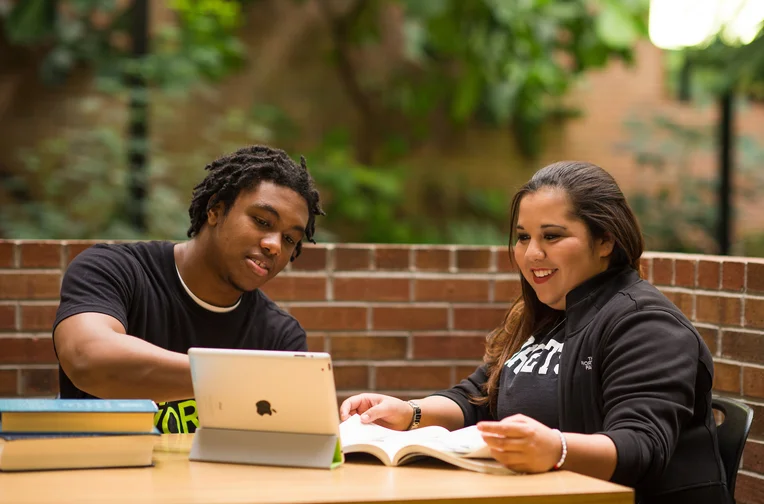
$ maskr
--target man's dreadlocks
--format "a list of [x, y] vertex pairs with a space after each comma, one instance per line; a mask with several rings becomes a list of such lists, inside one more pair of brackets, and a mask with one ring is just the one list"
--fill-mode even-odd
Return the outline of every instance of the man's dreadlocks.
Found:
[[[305, 159], [301, 156], [299, 166], [282, 150], [258, 145], [240, 149], [232, 154], [223, 157], [214, 161], [204, 168], [210, 172], [193, 190], [193, 197], [189, 210], [191, 224], [188, 230], [188, 237], [193, 237], [199, 233], [206, 222], [208, 210], [222, 202], [224, 206], [224, 214], [228, 213], [241, 191], [256, 187], [260, 182], [267, 181], [293, 190], [302, 196], [308, 204], [309, 216], [304, 238], [315, 244], [313, 237], [315, 230], [315, 215], [326, 215], [320, 206], [319, 195], [312, 178], [308, 172]], [[292, 260], [301, 253], [302, 239], [296, 246]]]

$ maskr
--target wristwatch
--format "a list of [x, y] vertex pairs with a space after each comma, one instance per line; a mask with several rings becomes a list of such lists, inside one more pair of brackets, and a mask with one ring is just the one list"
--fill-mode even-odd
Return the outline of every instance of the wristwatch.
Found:
[[421, 417], [421, 409], [419, 405], [414, 401], [409, 400], [407, 402], [413, 409], [412, 421], [407, 430], [412, 430], [418, 428], [420, 423]]

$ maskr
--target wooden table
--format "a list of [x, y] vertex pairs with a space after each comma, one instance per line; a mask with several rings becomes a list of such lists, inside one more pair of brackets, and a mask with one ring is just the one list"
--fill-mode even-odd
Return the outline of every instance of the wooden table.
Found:
[[388, 468], [371, 458], [347, 463], [335, 470], [323, 470], [190, 462], [188, 456], [193, 435], [162, 435], [155, 450], [155, 467], [149, 468], [0, 473], [0, 504], [56, 503], [97, 504], [117, 503], [166, 504], [210, 503], [219, 504], [292, 503], [367, 503], [400, 502], [455, 503], [464, 502], [489, 504], [508, 503], [597, 503], [620, 504], [633, 503], [632, 489], [565, 471], [535, 475], [507, 476], [488, 475], [455, 468], [446, 464], [422, 462], [398, 468]]

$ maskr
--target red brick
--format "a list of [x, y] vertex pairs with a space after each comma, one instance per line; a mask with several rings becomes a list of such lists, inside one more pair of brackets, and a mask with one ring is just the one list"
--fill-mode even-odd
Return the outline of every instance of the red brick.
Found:
[[715, 362], [714, 365], [714, 374], [713, 389], [719, 391], [740, 394], [740, 380], [741, 370], [740, 366], [725, 363]]
[[742, 468], [748, 470], [764, 474], [764, 442], [760, 442], [749, 439], [746, 444], [744, 450], [742, 462]]
[[361, 336], [357, 335], [347, 336], [332, 335], [331, 340], [331, 352], [332, 358], [336, 360], [371, 359], [377, 360], [390, 359], [405, 359], [407, 351], [407, 344], [408, 338], [404, 336]]
[[373, 328], [376, 330], [428, 330], [447, 329], [448, 325], [448, 308], [434, 307], [404, 306], [398, 306], [394, 307], [373, 307]]
[[10, 268], [15, 266], [15, 251], [16, 245], [12, 242], [0, 241], [0, 268]]
[[326, 270], [328, 253], [326, 248], [322, 246], [303, 244], [301, 255], [294, 260], [291, 264], [291, 269], [296, 270], [308, 270], [313, 271], [322, 270]]
[[345, 389], [356, 390], [367, 390], [369, 387], [369, 375], [368, 366], [363, 366], [353, 365], [349, 366], [343, 365], [334, 365], [335, 388], [339, 390]]
[[76, 258], [80, 253], [98, 243], [98, 241], [88, 240], [75, 240], [64, 242], [65, 254], [65, 263], [67, 267], [75, 257]]
[[54, 396], [59, 392], [58, 376], [58, 372], [56, 368], [48, 369], [20, 369], [21, 393], [24, 396]]
[[693, 309], [694, 297], [692, 293], [684, 292], [671, 292], [663, 291], [663, 294], [685, 314], [691, 320], [693, 316]]
[[326, 277], [306, 277], [292, 276], [281, 274], [265, 284], [261, 289], [267, 296], [276, 301], [318, 301], [326, 299]]
[[451, 368], [443, 366], [415, 366], [378, 366], [375, 368], [376, 376], [376, 390], [435, 390], [447, 388], [451, 385]]
[[696, 297], [696, 321], [719, 324], [739, 325], [742, 308], [740, 299], [733, 297], [726, 297], [698, 294]]
[[747, 266], [747, 285], [746, 283], [747, 292], [752, 293], [764, 293], [764, 263], [756, 262], [749, 262]]
[[334, 251], [334, 268], [336, 271], [359, 270], [369, 270], [371, 266], [372, 249], [368, 246], [342, 246], [338, 245]]
[[22, 271], [11, 271], [4, 273], [0, 272], [0, 299], [9, 299], [13, 300], [26, 299], [58, 299], [60, 292], [60, 285], [61, 273], [30, 273]]
[[459, 271], [486, 271], [490, 270], [491, 264], [491, 253], [490, 249], [456, 249], [456, 265]]
[[8, 331], [16, 329], [16, 307], [13, 305], [0, 305], [0, 331]]
[[674, 275], [674, 285], [684, 287], [695, 287], [696, 261], [694, 260], [676, 259], [674, 267], [675, 270]]
[[695, 327], [703, 339], [708, 348], [712, 355], [717, 355], [717, 342], [718, 328]]
[[522, 294], [521, 281], [518, 279], [514, 280], [496, 280], [494, 290], [494, 301], [499, 302], [513, 302]]
[[61, 254], [62, 248], [60, 242], [33, 242], [29, 243], [20, 243], [20, 263], [22, 268], [61, 268]]
[[15, 370], [0, 370], [0, 397], [17, 396], [18, 394], [18, 372]]
[[663, 258], [653, 258], [653, 283], [656, 285], [672, 285], [673, 269], [673, 259]]
[[646, 279], [652, 281], [652, 258], [642, 257], [640, 259], [640, 274], [641, 278]]
[[722, 262], [722, 287], [724, 290], [742, 292], [745, 286], [745, 263], [729, 261]]
[[482, 358], [485, 348], [485, 335], [475, 336], [426, 335], [418, 335], [413, 337], [413, 359], [469, 359], [474, 360]]
[[458, 307], [454, 309], [454, 329], [459, 330], [484, 330], [489, 331], [494, 329], [502, 322], [507, 311], [507, 307]]
[[367, 309], [363, 307], [331, 306], [302, 306], [298, 307], [291, 307], [289, 311], [306, 330], [357, 330], [366, 329], [367, 313]]
[[459, 383], [461, 380], [466, 378], [475, 372], [478, 367], [482, 365], [482, 361], [481, 363], [473, 365], [457, 365], [455, 368], [455, 383]]
[[307, 341], [308, 351], [313, 352], [322, 352], [326, 351], [326, 343], [327, 337], [322, 334], [308, 334], [306, 339]]
[[755, 328], [764, 328], [764, 300], [756, 299], [746, 299], [745, 306], [745, 326]]
[[390, 247], [378, 245], [375, 251], [375, 261], [376, 269], [381, 270], [408, 270], [410, 265], [410, 248], [406, 247]]
[[43, 338], [29, 337], [11, 337], [7, 338], [0, 338], [0, 364], [44, 364], [57, 362], [53, 347], [52, 340], [50, 337]]
[[712, 261], [700, 260], [698, 264], [697, 287], [705, 289], [710, 289], [715, 290], [719, 289], [720, 281], [720, 271], [721, 263], [717, 261]]
[[507, 248], [501, 248], [496, 251], [497, 272], [516, 272], [517, 268], [512, 264], [510, 257], [510, 253]]
[[415, 252], [415, 265], [416, 269], [421, 270], [449, 272], [450, 263], [450, 251], [446, 249], [441, 249], [429, 248], [427, 249], [417, 249]]
[[405, 278], [358, 278], [336, 277], [334, 280], [334, 299], [339, 300], [362, 301], [408, 301], [410, 296], [409, 290], [410, 280]]
[[760, 333], [753, 333], [730, 331], [723, 331], [722, 336], [722, 355], [723, 357], [737, 360], [764, 364], [764, 334]]
[[762, 369], [745, 366], [742, 368], [743, 376], [743, 395], [751, 397], [764, 398], [764, 369]]
[[[423, 394], [419, 393], [412, 393], [405, 391], [395, 391], [395, 397], [404, 401], [408, 400], [421, 399]], [[337, 392], [337, 399], [338, 409], [342, 402], [358, 392], [356, 391], [349, 392]]]
[[52, 330], [58, 305], [58, 303], [54, 304], [21, 304], [21, 329], [25, 331], [36, 330]]
[[747, 405], [753, 409], [754, 414], [750, 432], [750, 436], [761, 438], [764, 437], [764, 406], [760, 406], [749, 402]]
[[736, 480], [735, 495], [735, 501], [740, 504], [764, 504], [764, 477], [751, 475], [742, 473], [738, 473]]
[[466, 279], [454, 279], [446, 277], [442, 279], [419, 279], [415, 281], [415, 300], [420, 301], [440, 301], [467, 302], [488, 301], [490, 283], [488, 280]]

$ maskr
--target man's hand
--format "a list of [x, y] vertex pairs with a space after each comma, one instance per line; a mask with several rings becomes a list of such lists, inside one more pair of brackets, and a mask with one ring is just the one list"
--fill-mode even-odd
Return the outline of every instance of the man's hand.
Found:
[[479, 422], [477, 425], [494, 458], [507, 467], [517, 472], [530, 473], [546, 472], [553, 468], [560, 458], [562, 451], [562, 445], [559, 435], [547, 426], [533, 419], [517, 413], [498, 422]]

